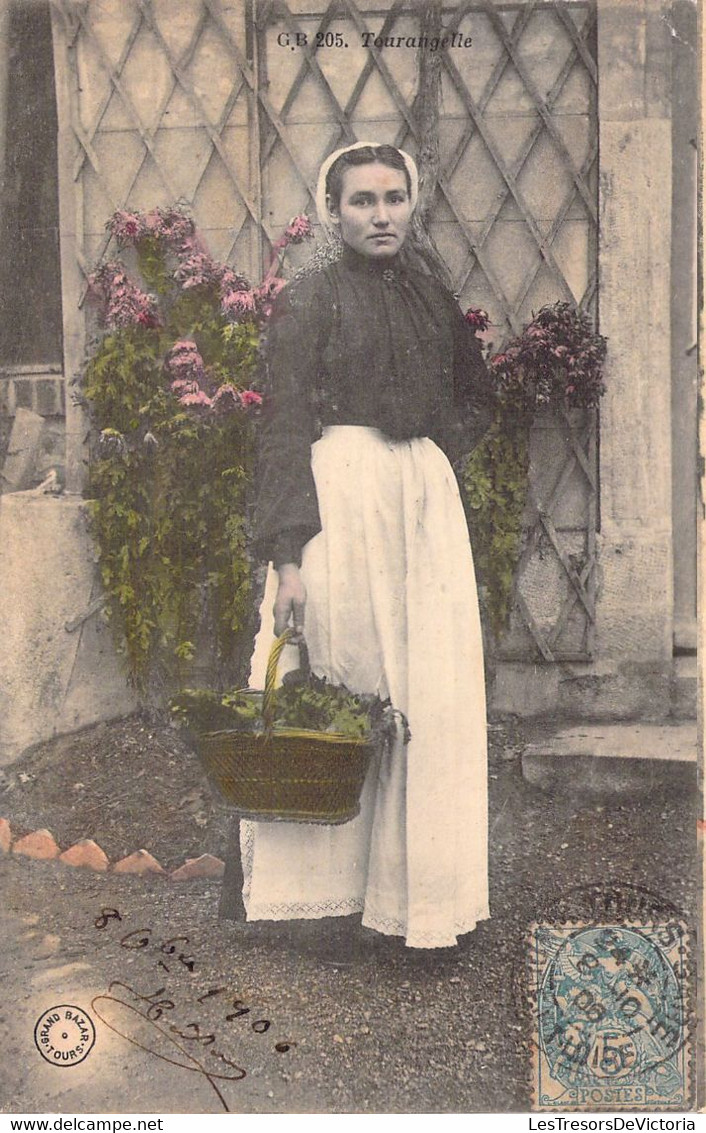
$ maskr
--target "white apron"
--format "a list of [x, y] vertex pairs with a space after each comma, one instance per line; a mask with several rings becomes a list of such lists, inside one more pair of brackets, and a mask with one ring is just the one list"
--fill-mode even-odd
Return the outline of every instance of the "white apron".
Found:
[[[486, 729], [483, 657], [476, 587], [467, 528], [455, 476], [443, 452], [427, 437], [393, 442], [373, 428], [333, 425], [312, 447], [312, 461], [323, 530], [303, 548], [302, 576], [308, 592], [304, 627], [313, 671], [360, 693], [379, 693], [407, 716], [413, 738], [405, 748], [400, 738], [371, 769], [363, 792], [361, 814], [345, 826], [243, 822], [241, 827], [245, 903], [248, 920], [308, 918], [363, 912], [363, 924], [384, 933], [403, 936], [411, 947], [448, 947], [488, 915]], [[270, 645], [277, 576], [270, 566], [252, 664], [250, 687], [262, 688]]]

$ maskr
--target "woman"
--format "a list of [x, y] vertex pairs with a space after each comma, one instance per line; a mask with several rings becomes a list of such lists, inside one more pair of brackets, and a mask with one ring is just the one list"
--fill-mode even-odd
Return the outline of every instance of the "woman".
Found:
[[333, 153], [321, 169], [317, 201], [321, 222], [343, 238], [342, 258], [284, 288], [271, 319], [266, 354], [271, 399], [263, 442], [256, 533], [262, 556], [272, 561], [250, 683], [261, 684], [273, 629], [279, 635], [288, 623], [305, 632], [314, 671], [354, 691], [377, 693], [406, 715], [413, 737], [406, 747], [401, 735], [367, 776], [359, 818], [343, 826], [242, 823], [244, 897], [248, 919], [314, 918], [362, 911], [364, 926], [403, 937], [410, 947], [448, 947], [487, 915], [486, 723], [481, 635], [470, 546], [456, 481], [449, 462], [473, 448], [489, 424], [490, 406], [480, 348], [451, 294], [433, 276], [406, 266], [402, 252], [417, 197], [417, 170], [411, 158], [393, 147], [361, 143]]

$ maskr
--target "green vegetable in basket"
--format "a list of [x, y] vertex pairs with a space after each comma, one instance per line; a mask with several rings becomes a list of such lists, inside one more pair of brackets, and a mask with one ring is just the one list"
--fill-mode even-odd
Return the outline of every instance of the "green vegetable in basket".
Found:
[[[350, 739], [372, 739], [395, 730], [395, 718], [388, 701], [384, 702], [377, 696], [354, 694], [343, 686], [332, 685], [323, 678], [311, 676], [305, 682], [285, 681], [276, 693], [274, 731], [297, 729], [338, 734]], [[262, 713], [263, 693], [249, 690], [230, 690], [223, 694], [200, 690], [185, 690], [171, 701], [172, 711], [179, 720], [192, 730], [200, 733], [225, 730], [259, 733], [265, 731]]]

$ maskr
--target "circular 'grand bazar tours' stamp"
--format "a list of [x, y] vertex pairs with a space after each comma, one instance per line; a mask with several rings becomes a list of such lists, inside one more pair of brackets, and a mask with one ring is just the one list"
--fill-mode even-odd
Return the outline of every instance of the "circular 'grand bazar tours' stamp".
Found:
[[87, 1056], [93, 1047], [96, 1037], [94, 1024], [87, 1012], [74, 1005], [62, 1004], [53, 1007], [44, 1012], [37, 1021], [34, 1031], [34, 1041], [39, 1052], [45, 1060], [53, 1065], [65, 1067], [79, 1065]]

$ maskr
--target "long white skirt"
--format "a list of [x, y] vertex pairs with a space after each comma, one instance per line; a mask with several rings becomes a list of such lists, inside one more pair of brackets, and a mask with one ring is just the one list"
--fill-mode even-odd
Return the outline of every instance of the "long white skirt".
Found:
[[[301, 572], [308, 592], [305, 630], [313, 671], [356, 692], [379, 694], [407, 716], [413, 738], [406, 747], [400, 738], [370, 770], [363, 793], [360, 816], [344, 826], [243, 822], [241, 829], [245, 903], [248, 920], [310, 918], [363, 912], [363, 924], [384, 933], [403, 936], [411, 947], [448, 947], [488, 915], [487, 844], [486, 716], [481, 632], [471, 551], [456, 479], [445, 455], [429, 438], [392, 442], [377, 430], [358, 426], [329, 426], [311, 450], [323, 530], [305, 546]], [[252, 665], [250, 687], [263, 687], [266, 662], [273, 635], [272, 611], [278, 578], [270, 567]]]

